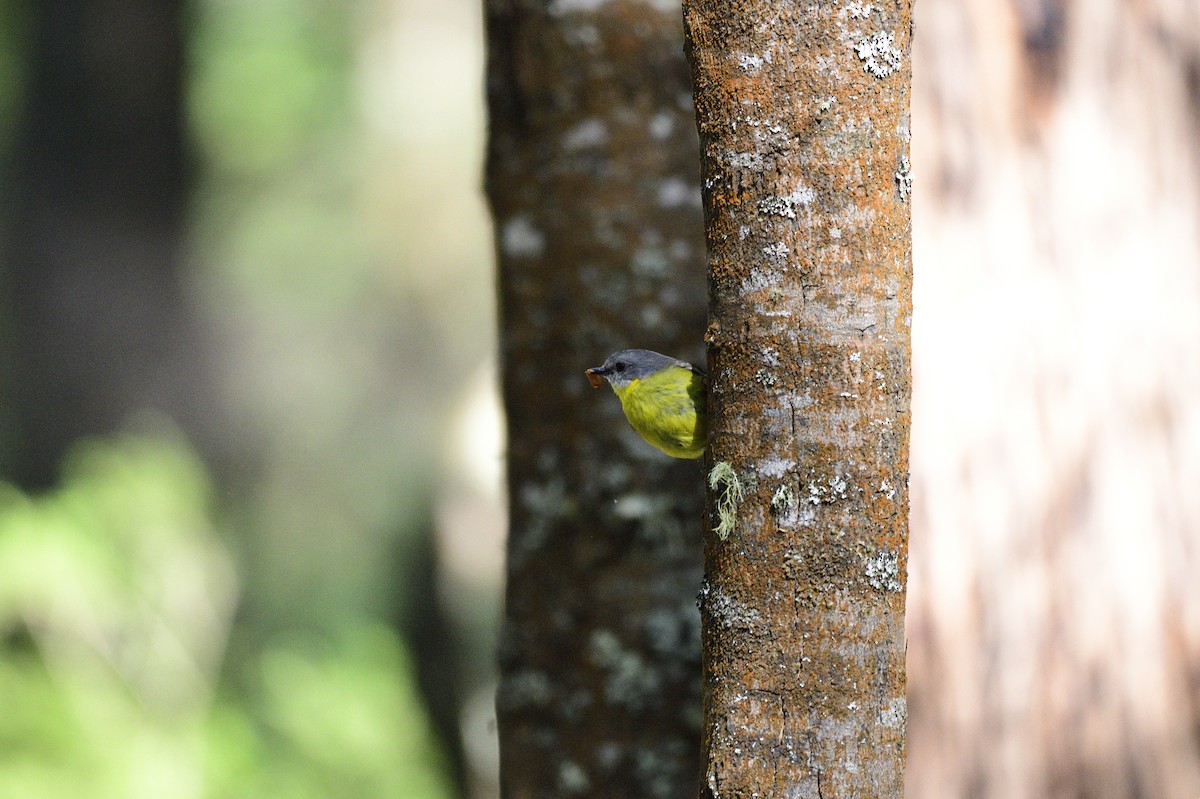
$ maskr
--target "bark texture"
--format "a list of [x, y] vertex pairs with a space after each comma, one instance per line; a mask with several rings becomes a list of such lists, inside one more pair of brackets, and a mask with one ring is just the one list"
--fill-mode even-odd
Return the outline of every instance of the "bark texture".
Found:
[[698, 154], [678, 4], [668, 2], [488, 1], [488, 94], [491, 123], [488, 180], [499, 258], [503, 391], [507, 414], [510, 526], [505, 621], [500, 650], [501, 682], [497, 699], [503, 793], [509, 797], [675, 797], [695, 794], [699, 769], [699, 618], [694, 599], [701, 580], [702, 469], [697, 462], [668, 459], [631, 431], [611, 390], [591, 391], [582, 371], [619, 348], [643, 346], [697, 362], [702, 354], [705, 302]]
[[904, 616], [907, 549], [911, 288], [908, 145], [910, 10], [908, 2], [779, 5], [763, 1], [689, 0], [684, 11], [700, 135], [709, 263], [710, 515], [715, 534], [707, 538], [705, 584], [701, 598], [704, 650], [704, 795], [712, 797], [898, 797], [902, 794], [906, 722]]
[[910, 595], [910, 786], [912, 796], [999, 798], [1200, 797], [1200, 363], [1200, 4], [1192, 0], [921, 0], [916, 7], [913, 164], [919, 185], [914, 204], [914, 233], [920, 269], [916, 298], [913, 460], [913, 589]]

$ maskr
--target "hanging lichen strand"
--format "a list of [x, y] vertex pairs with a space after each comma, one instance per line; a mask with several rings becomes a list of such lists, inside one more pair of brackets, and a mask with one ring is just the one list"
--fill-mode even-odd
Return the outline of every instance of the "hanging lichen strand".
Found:
[[902, 794], [906, 720], [903, 623], [907, 554], [911, 285], [909, 133], [910, 2], [777, 4], [758, 0], [689, 0], [684, 11], [700, 136], [709, 261], [709, 534], [706, 540], [706, 579], [701, 595], [705, 669], [704, 784], [710, 797], [898, 797]]

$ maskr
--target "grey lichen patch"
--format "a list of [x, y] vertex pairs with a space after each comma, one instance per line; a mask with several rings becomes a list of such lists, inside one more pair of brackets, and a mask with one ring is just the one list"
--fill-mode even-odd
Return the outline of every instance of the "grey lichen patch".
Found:
[[764, 57], [756, 54], [744, 53], [738, 53], [736, 56], [739, 67], [744, 71], [750, 73], [758, 72], [766, 62], [770, 61], [769, 57], [764, 59]]
[[588, 660], [607, 671], [604, 683], [604, 697], [609, 704], [624, 707], [633, 711], [644, 710], [661, 692], [661, 677], [657, 670], [647, 664], [637, 651], [624, 647], [618, 637], [609, 630], [597, 630], [592, 634], [588, 647]]
[[687, 783], [681, 772], [681, 767], [690, 762], [688, 754], [692, 744], [688, 741], [671, 738], [640, 747], [632, 752], [634, 773], [636, 777], [636, 784], [645, 791], [645, 795], [657, 799], [670, 799], [680, 795], [679, 786]]
[[912, 191], [912, 176], [909, 159], [906, 153], [900, 156], [900, 163], [898, 168], [894, 175], [896, 181], [900, 199], [903, 202], [907, 201]]
[[554, 697], [553, 689], [549, 678], [544, 672], [532, 670], [523, 670], [512, 674], [502, 681], [497, 690], [496, 702], [498, 710], [507, 711], [545, 707], [549, 706]]
[[548, 540], [555, 522], [574, 513], [577, 508], [575, 501], [567, 494], [565, 482], [560, 478], [553, 478], [542, 484], [529, 482], [520, 488], [519, 495], [520, 503], [527, 512], [527, 520], [523, 531], [513, 539], [516, 547], [514, 554], [518, 562], [525, 556], [541, 548]]
[[866, 5], [858, 0], [852, 0], [846, 7], [846, 9], [852, 19], [864, 19], [868, 18], [874, 9], [873, 5], [868, 3]]
[[837, 129], [832, 131], [825, 139], [825, 146], [833, 160], [842, 161], [857, 157], [860, 153], [874, 147], [874, 127], [868, 119], [861, 124], [851, 119]]
[[899, 554], [886, 548], [867, 558], [865, 565], [865, 572], [868, 584], [877, 590], [887, 592], [901, 592], [904, 587], [900, 579]]
[[775, 373], [764, 368], [758, 370], [755, 377], [756, 381], [765, 387], [770, 387], [775, 385], [778, 379]]
[[656, 201], [659, 206], [665, 208], [676, 208], [691, 206], [698, 208], [702, 206], [702, 195], [699, 188], [690, 181], [673, 176], [660, 181], [656, 196]]
[[624, 307], [632, 293], [632, 281], [628, 270], [603, 269], [593, 264], [585, 264], [580, 271], [580, 279], [589, 297], [605, 307]]
[[666, 253], [661, 247], [651, 246], [643, 246], [634, 251], [630, 263], [630, 267], [633, 273], [639, 276], [655, 279], [661, 279], [669, 273], [670, 264]]
[[614, 771], [618, 766], [624, 756], [624, 751], [622, 745], [615, 741], [605, 741], [597, 747], [594, 759], [599, 768], [603, 771], [608, 772]]
[[597, 118], [583, 120], [564, 135], [562, 140], [563, 148], [569, 151], [599, 148], [607, 143], [609, 136], [606, 123], [602, 120]]
[[566, 760], [559, 766], [558, 782], [560, 790], [566, 794], [578, 794], [587, 792], [591, 787], [591, 781], [583, 767], [571, 760]]
[[772, 455], [759, 460], [756, 465], [756, 473], [759, 478], [779, 478], [794, 469], [796, 465], [796, 461], [791, 458], [783, 457]]
[[761, 625], [763, 621], [762, 614], [754, 608], [750, 608], [739, 602], [720, 589], [716, 588], [705, 582], [698, 595], [697, 603], [703, 612], [708, 614], [709, 618], [725, 629], [752, 629]]
[[854, 49], [859, 59], [863, 62], [864, 70], [879, 78], [888, 77], [900, 68], [902, 61], [902, 55], [895, 45], [892, 33], [880, 31], [854, 45]]
[[788, 247], [781, 242], [776, 242], [762, 248], [763, 254], [769, 259], [775, 261], [781, 261], [785, 260], [788, 254]]
[[661, 608], [650, 613], [644, 621], [643, 630], [647, 644], [655, 653], [667, 656], [671, 663], [681, 663], [698, 658], [701, 649], [700, 636], [700, 619], [695, 606], [689, 602], [684, 602], [673, 608]]
[[553, 0], [549, 5], [549, 12], [554, 16], [563, 16], [574, 13], [594, 13], [607, 4], [608, 0]]
[[808, 494], [807, 501], [814, 505], [826, 504], [839, 500], [847, 499], [850, 485], [846, 478], [840, 474], [836, 474], [824, 483], [817, 481], [811, 481], [808, 486]]
[[709, 488], [717, 492], [716, 506], [718, 522], [713, 531], [722, 540], [726, 540], [736, 526], [738, 507], [745, 496], [745, 488], [732, 466], [726, 461], [716, 463], [708, 475]]
[[768, 197], [759, 201], [758, 208], [761, 213], [768, 215], [773, 215], [793, 219], [797, 218], [795, 212], [793, 205], [784, 198], [780, 197]]
[[748, 275], [744, 278], [741, 284], [741, 290], [743, 295], [756, 293], [770, 288], [774, 284], [778, 282], [781, 277], [773, 271], [763, 270], [754, 268], [750, 270]]
[[816, 199], [816, 193], [812, 188], [802, 185], [786, 196], [774, 196], [765, 198], [759, 201], [758, 206], [760, 213], [791, 219], [796, 219], [796, 209], [810, 206]]
[[907, 706], [905, 697], [899, 697], [892, 700], [887, 707], [882, 710], [880, 714], [880, 722], [882, 726], [894, 729], [905, 729], [907, 722]]
[[613, 507], [614, 514], [620, 519], [638, 523], [637, 539], [640, 544], [653, 548], [672, 547], [683, 543], [683, 529], [679, 519], [675, 514], [676, 500], [669, 494], [630, 493], [618, 499]]
[[732, 150], [728, 150], [723, 153], [723, 158], [725, 163], [728, 167], [738, 169], [759, 170], [763, 168], [764, 158], [762, 153], [754, 152], [740, 152]]
[[896, 489], [886, 478], [882, 478], [878, 491], [883, 494], [887, 499], [892, 500], [894, 499], [897, 492]]
[[535, 226], [529, 214], [518, 214], [508, 219], [502, 224], [500, 238], [500, 246], [503, 253], [512, 259], [541, 257], [545, 249], [545, 234]]
[[649, 120], [648, 130], [652, 138], [657, 141], [664, 141], [669, 138], [675, 129], [676, 125], [676, 120], [675, 115], [664, 111], [660, 111]]

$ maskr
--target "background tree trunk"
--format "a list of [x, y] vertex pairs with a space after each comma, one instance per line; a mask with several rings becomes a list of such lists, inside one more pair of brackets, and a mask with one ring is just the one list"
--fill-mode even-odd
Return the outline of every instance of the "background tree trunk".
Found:
[[705, 583], [701, 600], [704, 648], [704, 744], [706, 797], [900, 797], [905, 751], [904, 609], [907, 550], [911, 287], [911, 253], [908, 196], [909, 3], [818, 5], [783, 11], [776, 3], [689, 0], [685, 12], [702, 150], [710, 282], [710, 516], [715, 534], [707, 538]]
[[29, 4], [29, 69], [20, 119], [14, 137], [12, 175], [3, 216], [3, 288], [11, 327], [5, 332], [4, 357], [11, 365], [4, 390], [8, 416], [0, 466], [8, 477], [26, 488], [43, 488], [53, 483], [64, 448], [80, 436], [111, 431], [125, 422], [129, 413], [149, 407], [172, 414], [176, 421], [196, 429], [210, 384], [196, 354], [197, 332], [180, 286], [180, 251], [188, 185], [182, 115], [183, 3], [141, 0], [116, 6], [61, 0]]
[[499, 256], [503, 393], [507, 413], [510, 526], [505, 623], [500, 646], [501, 683], [497, 699], [503, 789], [506, 796], [676, 797], [695, 793], [699, 766], [699, 621], [694, 599], [700, 583], [702, 475], [698, 462], [669, 460], [630, 430], [611, 391], [592, 392], [582, 372], [617, 349], [638, 345], [698, 361], [704, 324], [703, 244], [695, 133], [678, 6], [671, 3], [491, 2], [487, 3], [488, 89], [491, 124], [488, 179]]
[[916, 5], [914, 113], [915, 235], [920, 272], [916, 291], [912, 590], [910, 597], [911, 795], [950, 797], [1200, 797], [1200, 371], [1200, 3], [1174, 0], [1057, 0], [990, 2], [923, 0]]

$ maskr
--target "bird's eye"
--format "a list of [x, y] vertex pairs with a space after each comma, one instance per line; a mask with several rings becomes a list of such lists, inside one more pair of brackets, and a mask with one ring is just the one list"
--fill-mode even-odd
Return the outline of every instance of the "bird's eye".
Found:
[[618, 362], [614, 364], [613, 369], [616, 373], [620, 373], [624, 371], [626, 367], [623, 362]]

